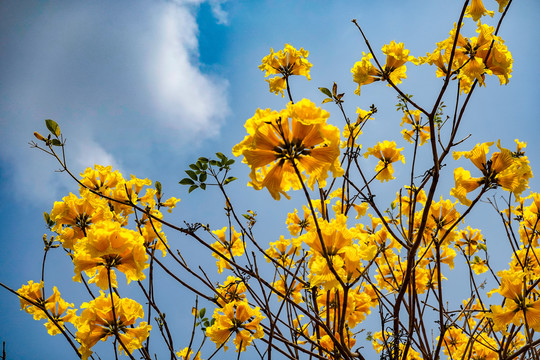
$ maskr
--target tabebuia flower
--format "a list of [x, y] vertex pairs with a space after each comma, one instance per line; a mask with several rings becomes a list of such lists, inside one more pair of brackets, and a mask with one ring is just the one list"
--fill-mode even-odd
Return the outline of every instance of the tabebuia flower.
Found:
[[466, 17], [472, 17], [473, 21], [477, 21], [483, 16], [488, 15], [492, 17], [493, 17], [494, 13], [494, 11], [490, 11], [485, 8], [483, 3], [482, 0], [471, 0], [471, 2], [469, 6], [467, 6], [465, 14]]
[[223, 256], [229, 259], [235, 256], [243, 256], [245, 249], [245, 245], [241, 233], [236, 232], [231, 225], [230, 231], [226, 226], [219, 230], [211, 231], [217, 238], [219, 240], [211, 245], [216, 252], [212, 253], [212, 256], [218, 260], [216, 264], [218, 268], [218, 273], [222, 273], [223, 269], [231, 269], [229, 263]]
[[76, 313], [77, 309], [73, 309], [74, 305], [65, 301], [56, 287], [53, 288], [53, 294], [45, 300], [43, 297], [43, 282], [35, 283], [31, 279], [27, 285], [23, 285], [17, 292], [19, 295], [23, 296], [32, 302], [27, 301], [21, 297], [20, 300], [21, 309], [33, 315], [34, 320], [47, 319], [47, 322], [44, 324], [49, 334], [53, 336], [58, 334], [62, 331], [58, 327], [64, 328], [64, 322], [75, 322], [77, 318]]
[[533, 176], [527, 158], [521, 153], [513, 153], [509, 150], [501, 147], [498, 140], [497, 145], [501, 152], [494, 152], [489, 161], [486, 156], [493, 142], [478, 144], [470, 151], [454, 152], [453, 156], [456, 160], [463, 156], [471, 160], [476, 167], [480, 170], [483, 176], [475, 178], [471, 177], [470, 172], [461, 168], [454, 169], [455, 187], [451, 190], [451, 194], [459, 200], [464, 205], [470, 206], [472, 201], [466, 197], [468, 193], [473, 191], [483, 185], [486, 189], [499, 186], [506, 190], [511, 192], [518, 197], [528, 186], [528, 180]]
[[73, 262], [75, 266], [75, 272], [74, 281], [80, 281], [82, 270], [90, 277], [89, 283], [96, 283], [97, 286], [104, 290], [109, 288], [109, 275], [112, 288], [117, 286], [114, 269], [121, 270], [126, 276], [128, 283], [132, 280], [143, 280], [145, 277], [143, 270], [149, 266], [147, 262], [148, 258], [144, 244], [144, 239], [138, 232], [120, 227], [120, 224], [113, 222], [102, 222], [92, 227], [88, 232], [87, 237], [78, 242], [75, 247], [75, 251], [73, 257]]
[[76, 334], [76, 339], [81, 345], [79, 349], [83, 360], [86, 360], [92, 353], [91, 349], [99, 340], [104, 341], [111, 336], [119, 338], [118, 347], [120, 353], [125, 352], [124, 345], [131, 354], [134, 350], [141, 348], [144, 342], [148, 337], [152, 327], [145, 322], [140, 322], [138, 326], [135, 326], [137, 319], [145, 317], [142, 305], [131, 299], [127, 298], [120, 298], [114, 293], [106, 296], [101, 291], [101, 295], [90, 302], [81, 304], [83, 310], [75, 325], [78, 330]]
[[414, 57], [409, 54], [409, 50], [404, 48], [404, 44], [393, 41], [389, 44], [382, 46], [382, 52], [387, 56], [385, 65], [382, 68], [382, 72], [370, 63], [373, 56], [370, 52], [366, 55], [364, 52], [361, 61], [355, 63], [351, 71], [353, 75], [353, 81], [358, 84], [355, 94], [360, 95], [360, 87], [376, 81], [390, 81], [395, 84], [401, 83], [406, 77], [406, 62], [410, 62], [416, 65], [419, 61]]
[[[330, 113], [323, 110], [307, 99], [303, 99], [297, 103], [289, 103], [286, 109], [279, 112], [268, 109], [264, 110], [258, 109], [254, 117], [247, 120], [245, 126], [248, 133], [244, 140], [233, 148], [233, 154], [237, 156], [244, 155], [244, 161], [251, 167], [250, 180], [250, 185], [257, 189], [267, 188], [274, 199], [279, 200], [281, 194], [288, 198], [286, 191], [292, 189], [302, 189], [302, 181], [307, 180], [307, 184], [312, 190], [316, 182], [323, 188], [326, 184], [326, 179], [330, 170], [334, 177], [341, 176], [344, 172], [339, 163], [340, 147], [340, 132], [338, 128], [326, 123]], [[298, 178], [301, 173], [302, 179]]]
[[260, 323], [264, 318], [261, 313], [259, 307], [251, 308], [246, 301], [237, 301], [226, 304], [224, 307], [215, 309], [213, 317], [215, 320], [214, 324], [206, 329], [206, 334], [218, 347], [223, 346], [226, 351], [229, 348], [225, 345], [232, 336], [237, 352], [244, 352], [247, 346], [250, 346], [254, 339], [258, 339], [264, 337], [264, 332]]
[[[456, 39], [456, 25], [450, 32], [450, 36], [441, 42], [437, 43], [437, 47], [433, 53], [428, 53], [426, 57], [419, 58], [421, 63], [426, 63], [437, 66], [437, 77], [446, 76], [449, 68], [456, 76], [452, 78], [459, 80], [460, 91], [468, 94], [475, 80], [476, 80], [480, 86], [484, 85], [485, 75], [495, 75], [499, 78], [500, 84], [507, 84], [511, 76], [513, 61], [511, 54], [500, 37], [494, 35], [495, 28], [478, 22], [477, 29], [478, 36], [467, 38], [459, 34]], [[454, 47], [454, 41], [456, 41], [456, 45], [451, 66], [449, 65], [450, 57]]]
[[405, 159], [401, 152], [404, 148], [396, 148], [396, 143], [393, 141], [390, 142], [386, 140], [385, 141], [377, 143], [373, 148], [369, 148], [367, 152], [364, 155], [366, 158], [371, 155], [375, 157], [380, 160], [375, 169], [377, 173], [376, 178], [382, 182], [392, 180], [394, 179], [393, 174], [394, 170], [392, 164], [400, 160], [405, 164]]
[[201, 360], [201, 358], [200, 351], [197, 352], [193, 358], [192, 357], [192, 356], [194, 353], [192, 349], [188, 347], [185, 348], [178, 352], [176, 352], [176, 354], [180, 359], [185, 360]]
[[538, 300], [538, 289], [533, 288], [528, 284], [526, 274], [521, 271], [502, 271], [498, 273], [501, 279], [501, 285], [493, 292], [497, 292], [505, 298], [504, 306], [497, 305], [491, 306], [491, 312], [490, 317], [493, 321], [493, 327], [494, 331], [501, 331], [505, 334], [507, 326], [511, 323], [517, 326], [525, 325], [527, 330], [532, 329], [537, 332], [540, 331], [540, 300]]
[[262, 63], [259, 67], [260, 71], [265, 71], [265, 77], [272, 75], [279, 75], [265, 81], [269, 82], [270, 92], [284, 96], [283, 90], [287, 88], [288, 77], [292, 75], [301, 75], [310, 80], [309, 70], [313, 66], [307, 59], [309, 52], [301, 48], [297, 50], [289, 44], [286, 44], [284, 49], [275, 53], [272, 47], [270, 54], [266, 56], [262, 59]]
[[427, 123], [423, 124], [421, 122], [421, 110], [406, 110], [399, 126], [403, 126], [403, 124], [408, 124], [412, 125], [412, 129], [408, 130], [404, 128], [401, 132], [405, 140], [411, 143], [417, 141], [420, 146], [426, 143], [430, 138], [430, 131], [429, 127]]
[[113, 215], [105, 199], [95, 196], [83, 196], [89, 191], [87, 190], [80, 199], [77, 195], [71, 193], [67, 196], [63, 198], [61, 202], [55, 202], [52, 210], [50, 214], [50, 218], [55, 224], [51, 229], [59, 234], [58, 238], [65, 249], [74, 250], [75, 243], [86, 236], [87, 231], [95, 224], [104, 221], [108, 221], [112, 219]]

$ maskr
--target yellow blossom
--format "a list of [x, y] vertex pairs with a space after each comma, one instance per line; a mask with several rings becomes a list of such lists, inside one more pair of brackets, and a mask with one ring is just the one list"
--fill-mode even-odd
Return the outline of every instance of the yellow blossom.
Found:
[[274, 199], [279, 200], [281, 193], [287, 197], [286, 192], [289, 188], [300, 189], [303, 179], [299, 179], [298, 173], [305, 173], [308, 177], [307, 184], [312, 190], [316, 182], [322, 187], [326, 185], [327, 172], [331, 171], [334, 177], [340, 176], [344, 173], [339, 164], [339, 129], [326, 123], [329, 113], [317, 107], [310, 100], [304, 99], [297, 103], [289, 103], [286, 109], [279, 112], [268, 110], [257, 110], [255, 116], [247, 121], [245, 126], [249, 135], [232, 149], [235, 156], [244, 155], [244, 160], [251, 168], [250, 178], [252, 186], [256, 189], [267, 188]]
[[377, 143], [373, 148], [369, 148], [367, 152], [363, 155], [367, 158], [370, 154], [380, 160], [375, 169], [377, 173], [376, 178], [382, 182], [392, 180], [394, 179], [393, 174], [394, 170], [392, 164], [395, 162], [400, 160], [405, 164], [405, 159], [401, 152], [403, 148], [398, 149], [394, 141], [390, 142], [386, 140], [385, 141]]
[[216, 308], [213, 317], [215, 320], [214, 324], [206, 329], [206, 335], [215, 343], [217, 348], [223, 345], [226, 351], [228, 347], [225, 345], [231, 337], [235, 337], [233, 341], [236, 346], [236, 352], [244, 352], [247, 346], [250, 346], [254, 339], [258, 339], [264, 337], [264, 332], [260, 322], [264, 319], [258, 307], [251, 308], [246, 301], [237, 301], [226, 304], [223, 308]]
[[307, 59], [309, 52], [301, 48], [297, 51], [293, 46], [286, 44], [284, 50], [279, 50], [276, 54], [272, 48], [269, 54], [262, 59], [262, 63], [259, 67], [260, 71], [265, 71], [265, 77], [272, 75], [280, 75], [280, 76], [265, 80], [270, 84], [270, 92], [284, 96], [283, 91], [287, 86], [289, 76], [294, 75], [300, 75], [305, 76], [309, 81], [310, 79], [309, 71], [312, 66]]

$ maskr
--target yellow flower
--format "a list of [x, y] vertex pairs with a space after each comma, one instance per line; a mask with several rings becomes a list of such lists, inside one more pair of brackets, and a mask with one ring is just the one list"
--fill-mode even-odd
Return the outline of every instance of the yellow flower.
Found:
[[358, 84], [355, 94], [360, 95], [360, 90], [361, 86], [365, 85], [381, 80], [381, 73], [372, 65], [370, 61], [374, 56], [370, 53], [366, 55], [363, 51], [363, 56], [361, 60], [355, 63], [351, 71], [353, 75], [353, 81]]
[[361, 61], [355, 63], [351, 71], [353, 74], [353, 81], [358, 84], [355, 94], [360, 95], [360, 87], [380, 80], [385, 81], [390, 80], [393, 84], [400, 84], [402, 79], [406, 78], [406, 69], [405, 62], [411, 62], [417, 65], [418, 61], [414, 57], [409, 55], [409, 50], [405, 49], [403, 43], [397, 43], [393, 41], [389, 44], [387, 44], [382, 47], [382, 52], [387, 56], [385, 65], [383, 67], [382, 72], [375, 68], [370, 61], [373, 57], [372, 53], [365, 54], [364, 51]]
[[482, 2], [482, 0], [471, 0], [471, 5], [467, 6], [467, 8], [465, 14], [466, 17], [472, 17], [473, 21], [477, 22], [482, 16], [488, 15], [492, 17], [493, 17], [494, 13], [494, 11], [490, 11], [486, 10]]
[[282, 234], [279, 240], [275, 242], [270, 242], [270, 248], [266, 250], [267, 260], [268, 262], [272, 261], [269, 259], [274, 259], [282, 265], [286, 267], [294, 267], [294, 261], [292, 257], [299, 255], [301, 243], [300, 240], [294, 240], [286, 239]]
[[309, 71], [312, 66], [307, 59], [309, 52], [301, 48], [297, 51], [293, 46], [286, 44], [284, 49], [275, 53], [272, 48], [270, 54], [266, 56], [262, 59], [262, 63], [259, 67], [260, 71], [265, 71], [265, 77], [272, 75], [280, 75], [280, 76], [265, 80], [270, 84], [270, 92], [284, 96], [283, 91], [287, 86], [288, 77], [292, 75], [300, 75], [305, 76], [309, 81], [310, 79]]
[[[495, 29], [485, 24], [478, 22], [477, 29], [478, 37], [466, 38], [459, 34], [452, 63], [450, 67], [453, 73], [457, 75], [455, 78], [459, 79], [460, 91], [467, 93], [469, 92], [474, 81], [477, 80], [480, 85], [484, 85], [484, 80], [485, 74], [491, 75], [495, 75], [499, 78], [500, 84], [506, 84], [511, 76], [513, 60], [511, 55], [501, 38], [493, 35]], [[437, 49], [432, 53], [420, 59], [421, 63], [426, 63], [437, 66], [437, 77], [446, 76], [448, 70], [450, 57], [456, 35], [456, 25], [454, 25], [449, 37], [441, 42], [437, 43]], [[474, 0], [469, 8], [474, 10], [475, 15], [482, 11], [477, 5], [482, 5], [480, 1]]]
[[[138, 318], [143, 318], [144, 314], [142, 306], [134, 300], [126, 298], [119, 298], [114, 292], [111, 300], [110, 295], [105, 296], [102, 291], [100, 296], [89, 302], [82, 305], [83, 310], [76, 324], [77, 329], [76, 338], [81, 345], [79, 349], [82, 355], [82, 359], [86, 360], [92, 353], [91, 349], [99, 340], [104, 341], [110, 336], [118, 335], [125, 346], [130, 353], [142, 347], [152, 327], [145, 322], [141, 322], [138, 327], [133, 327]], [[119, 342], [119, 353], [125, 351]], [[112, 305], [111, 301], [114, 302], [114, 312]]]
[[67, 249], [74, 250], [74, 246], [78, 240], [86, 236], [88, 229], [94, 224], [112, 219], [112, 214], [109, 208], [107, 201], [96, 196], [84, 196], [89, 194], [87, 189], [81, 199], [71, 193], [60, 202], [55, 202], [50, 215], [51, 220], [56, 223], [51, 229], [59, 234], [58, 238], [62, 243], [63, 247]]
[[[43, 282], [35, 283], [30, 280], [27, 285], [24, 285], [16, 292], [37, 304], [35, 305], [21, 297], [20, 300], [21, 309], [33, 315], [34, 320], [47, 319], [47, 323], [44, 324], [47, 329], [49, 334], [53, 336], [58, 334], [62, 331], [57, 326], [64, 328], [64, 322], [75, 322], [77, 317], [76, 314], [76, 309], [68, 309], [73, 307], [73, 303], [68, 303], [62, 299], [57, 287], [53, 287], [53, 294], [44, 301], [42, 293]], [[55, 324], [51, 318], [57, 323]]]
[[499, 9], [497, 10], [501, 13], [503, 12], [505, 7], [506, 7], [510, 0], [495, 0], [499, 5]]
[[91, 276], [90, 283], [94, 282], [102, 289], [107, 289], [109, 285], [107, 269], [111, 269], [111, 286], [116, 287], [115, 277], [113, 268], [117, 269], [125, 274], [127, 279], [128, 283], [132, 280], [141, 280], [145, 278], [143, 270], [150, 265], [147, 262], [148, 258], [144, 244], [144, 238], [137, 232], [123, 228], [117, 222], [102, 222], [92, 227], [88, 232], [88, 236], [76, 244], [73, 258], [73, 262], [75, 266], [75, 272], [74, 281], [81, 281], [81, 272], [85, 271], [87, 275]]
[[215, 234], [218, 239], [219, 240], [212, 244], [212, 248], [217, 251], [212, 254], [212, 256], [219, 260], [216, 263], [218, 269], [218, 273], [222, 273], [223, 269], [231, 269], [231, 268], [227, 260], [221, 256], [225, 256], [228, 260], [235, 256], [241, 256], [244, 254], [245, 246], [243, 239], [241, 237], [242, 234], [235, 231], [232, 225], [229, 234], [230, 240], [228, 240], [226, 235], [227, 227], [224, 227], [220, 230], [211, 231]]
[[466, 198], [467, 193], [482, 185], [487, 189], [500, 186], [505, 190], [512, 192], [517, 198], [528, 186], [528, 179], [532, 177], [532, 172], [527, 160], [515, 157], [511, 151], [500, 146], [500, 140], [497, 145], [501, 152], [495, 152], [488, 162], [486, 155], [493, 142], [478, 144], [470, 151], [454, 152], [453, 156], [456, 160], [463, 156], [471, 160], [476, 167], [482, 172], [483, 177], [479, 178], [472, 178], [469, 172], [461, 168], [454, 169], [455, 186], [451, 191], [452, 195], [459, 199], [461, 203], [470, 206], [471, 201]]
[[122, 175], [116, 169], [113, 173], [111, 165], [106, 167], [104, 166], [95, 164], [94, 169], [88, 167], [84, 172], [80, 174], [81, 178], [81, 183], [90, 189], [109, 196], [112, 188], [115, 188], [119, 181], [122, 181], [123, 179]]
[[197, 351], [197, 353], [193, 359], [191, 357], [193, 353], [193, 350], [188, 347], [187, 347], [182, 350], [178, 352], [175, 354], [183, 360], [201, 360], [200, 350], [198, 353]]
[[430, 137], [430, 133], [429, 126], [425, 125], [421, 125], [420, 118], [421, 114], [420, 110], [408, 110], [404, 112], [404, 116], [400, 125], [402, 127], [404, 123], [412, 125], [412, 130], [403, 129], [401, 133], [402, 133], [405, 140], [413, 144], [415, 141], [419, 141], [419, 145], [425, 144]]
[[311, 211], [306, 207], [308, 206], [303, 205], [303, 209], [304, 215], [302, 219], [298, 216], [297, 208], [293, 213], [289, 213], [287, 217], [286, 222], [289, 231], [292, 236], [298, 236], [303, 230], [308, 231], [312, 228], [313, 224], [313, 220], [311, 215]]
[[501, 277], [501, 286], [495, 291], [505, 297], [504, 306], [495, 305], [490, 308], [492, 312], [490, 316], [492, 318], [494, 326], [493, 327], [494, 331], [503, 331], [505, 334], [507, 325], [512, 322], [516, 327], [526, 323], [527, 329], [531, 328], [535, 331], [540, 331], [540, 300], [533, 301], [533, 292], [528, 291], [523, 272], [502, 271], [497, 274]]
[[370, 116], [374, 113], [371, 111], [366, 111], [362, 109], [358, 108], [356, 112], [358, 114], [357, 119], [355, 123], [350, 123], [345, 125], [342, 136], [345, 140], [341, 142], [341, 148], [352, 147], [361, 147], [361, 144], [357, 142], [359, 137], [362, 133], [361, 129], [367, 119], [372, 120], [374, 119]]
[[385, 141], [377, 143], [373, 148], [369, 148], [367, 152], [363, 155], [367, 158], [370, 155], [374, 156], [380, 160], [375, 169], [377, 173], [376, 178], [382, 182], [387, 181], [394, 179], [393, 174], [394, 170], [392, 164], [395, 162], [400, 160], [405, 164], [405, 159], [401, 152], [404, 148], [397, 149], [394, 141], [390, 142], [386, 140]]
[[240, 278], [229, 276], [223, 285], [219, 285], [216, 289], [216, 300], [220, 306], [224, 306], [228, 303], [232, 302], [241, 301], [246, 298], [245, 293], [247, 289], [245, 284]]
[[327, 172], [332, 171], [334, 177], [340, 176], [344, 173], [339, 164], [339, 131], [336, 127], [326, 124], [329, 113], [316, 106], [310, 100], [304, 99], [297, 103], [289, 103], [286, 109], [279, 112], [268, 110], [258, 110], [253, 118], [248, 119], [245, 126], [249, 135], [232, 149], [235, 156], [244, 155], [244, 160], [251, 168], [251, 185], [258, 190], [266, 187], [274, 199], [279, 200], [281, 194], [289, 198], [286, 192], [291, 188], [300, 189], [302, 179], [298, 178], [295, 168], [308, 175], [307, 184], [312, 190], [317, 181], [321, 187], [326, 185]]
[[478, 244], [482, 244], [484, 247], [484, 239], [479, 229], [473, 229], [469, 226], [467, 226], [467, 229], [459, 232], [459, 236], [454, 245], [457, 248], [462, 249], [463, 253], [469, 256], [474, 255], [477, 251]]
[[[287, 298], [291, 299], [297, 304], [303, 303], [302, 295], [301, 291], [305, 288], [300, 281], [294, 280], [286, 282], [286, 279], [282, 276], [280, 276], [280, 279], [271, 284], [273, 287], [282, 294], [287, 295]], [[278, 294], [278, 301], [281, 301], [283, 298]]]
[[234, 336], [234, 342], [237, 352], [244, 352], [247, 346], [251, 345], [252, 341], [264, 337], [264, 332], [260, 323], [264, 318], [261, 313], [259, 307], [251, 308], [246, 301], [239, 301], [226, 304], [223, 308], [216, 308], [213, 317], [215, 320], [214, 324], [206, 329], [206, 335], [215, 343], [217, 348], [223, 345], [226, 351], [228, 347], [225, 345], [232, 336]]

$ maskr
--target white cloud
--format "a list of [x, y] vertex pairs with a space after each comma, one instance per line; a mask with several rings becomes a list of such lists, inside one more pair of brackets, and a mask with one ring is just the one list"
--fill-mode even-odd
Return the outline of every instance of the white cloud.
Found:
[[194, 15], [188, 7], [168, 3], [161, 11], [157, 24], [155, 47], [147, 56], [149, 75], [149, 82], [152, 92], [153, 99], [161, 115], [157, 120], [166, 128], [178, 131], [184, 138], [186, 130], [198, 136], [216, 136], [219, 132], [219, 128], [225, 116], [229, 112], [226, 97], [227, 84], [225, 80], [202, 73], [197, 60], [197, 38], [198, 30]]
[[[59, 166], [37, 151], [22, 151], [34, 130], [43, 129], [42, 119], [51, 118], [57, 120], [69, 141], [67, 151], [75, 173], [96, 163], [113, 165], [132, 164], [140, 159], [150, 159], [155, 148], [146, 145], [173, 144], [172, 150], [178, 153], [220, 133], [220, 127], [229, 111], [227, 100], [227, 81], [219, 76], [205, 73], [199, 61], [196, 12], [201, 0], [134, 1], [129, 9], [119, 4], [104, 7], [97, 3], [72, 3], [68, 6], [60, 6], [54, 1], [38, 10], [20, 4], [17, 17], [8, 18], [12, 36], [3, 37], [7, 56], [0, 60], [0, 65], [7, 70], [0, 75], [2, 85], [0, 101], [3, 129], [0, 133], [0, 155], [3, 178], [21, 199], [30, 199], [41, 203], [59, 199], [73, 185], [67, 176], [53, 173]], [[219, 22], [226, 22], [226, 13], [221, 10], [221, 1], [212, 0], [210, 5]]]
[[227, 0], [210, 0], [209, 2], [214, 16], [218, 22], [220, 24], [227, 25], [228, 23], [228, 16], [227, 12], [223, 10], [222, 5], [223, 4], [227, 2]]

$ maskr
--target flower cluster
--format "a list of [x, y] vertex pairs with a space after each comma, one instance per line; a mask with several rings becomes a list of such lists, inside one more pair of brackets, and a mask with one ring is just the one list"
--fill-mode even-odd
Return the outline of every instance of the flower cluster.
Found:
[[[286, 109], [277, 112], [269, 109], [263, 110], [258, 109], [254, 117], [247, 120], [245, 127], [248, 133], [244, 140], [233, 148], [233, 154], [237, 156], [244, 155], [244, 160], [251, 168], [250, 176], [251, 180], [250, 185], [257, 189], [267, 188], [274, 199], [279, 200], [281, 195], [289, 197], [286, 192], [292, 188], [296, 190], [302, 188], [302, 182], [307, 179], [307, 184], [312, 190], [316, 182], [321, 187], [326, 186], [326, 179], [330, 170], [335, 178], [343, 174], [339, 161], [340, 132], [338, 128], [327, 123], [329, 113], [316, 106], [310, 100], [304, 99], [297, 103], [289, 103]], [[301, 179], [296, 175], [303, 174]]]
[[[179, 200], [175, 198], [163, 200], [161, 194], [161, 186], [157, 184], [155, 189], [149, 188], [151, 180], [133, 177], [127, 180], [117, 171], [112, 171], [112, 167], [97, 165], [92, 169], [88, 167], [81, 175], [79, 196], [72, 193], [55, 203], [50, 214], [45, 214], [48, 224], [57, 235], [55, 239], [69, 254], [74, 266], [74, 281], [83, 282], [83, 272], [89, 277], [87, 284], [95, 283], [102, 291], [117, 288], [116, 270], [125, 274], [128, 283], [145, 279], [144, 271], [149, 265], [149, 254], [159, 249], [165, 257], [167, 250], [167, 241], [160, 221], [163, 216], [159, 209], [165, 208], [171, 210]], [[73, 305], [64, 301], [55, 286], [51, 296], [44, 301], [43, 294], [43, 283], [30, 283], [17, 291], [21, 297], [21, 307], [33, 315], [36, 320], [49, 319], [45, 325], [52, 336], [65, 331], [64, 322], [71, 322], [77, 329], [75, 340], [81, 344], [79, 352], [85, 359], [89, 357], [96, 342], [111, 336], [121, 342], [120, 350], [129, 352], [142, 347], [142, 343], [148, 336], [151, 327], [144, 322], [138, 327], [133, 327], [136, 319], [143, 316], [142, 306], [134, 300], [104, 294], [88, 303], [81, 304], [82, 312], [78, 317]], [[129, 229], [131, 214], [136, 217], [136, 230]], [[143, 209], [141, 216], [135, 214], [136, 205]]]
[[279, 75], [265, 81], [269, 82], [270, 92], [284, 96], [283, 90], [288, 88], [288, 78], [292, 75], [301, 75], [310, 80], [309, 72], [312, 65], [307, 59], [309, 52], [301, 48], [297, 51], [293, 46], [286, 44], [284, 49], [277, 52], [271, 49], [270, 54], [266, 56], [262, 59], [262, 63], [259, 67], [260, 70], [265, 72], [265, 77], [272, 75]]

